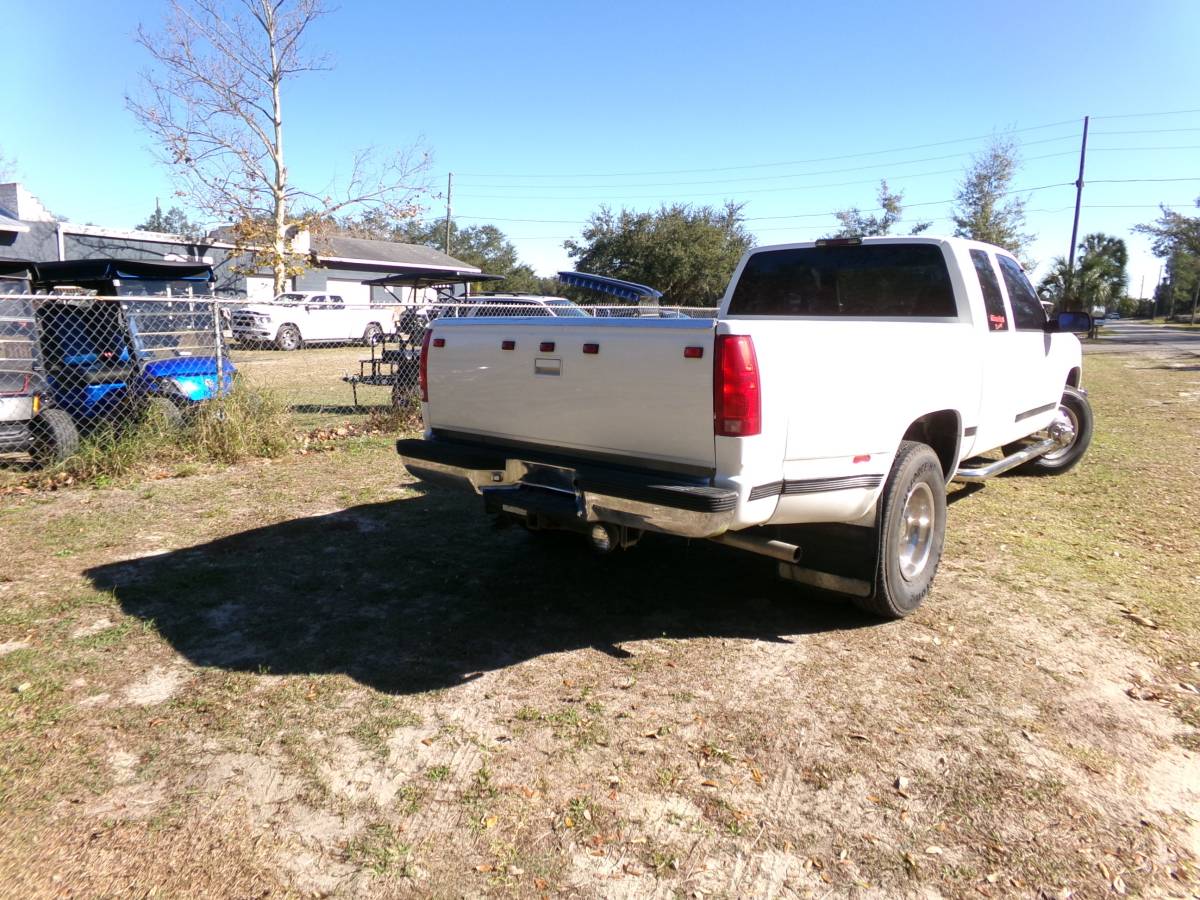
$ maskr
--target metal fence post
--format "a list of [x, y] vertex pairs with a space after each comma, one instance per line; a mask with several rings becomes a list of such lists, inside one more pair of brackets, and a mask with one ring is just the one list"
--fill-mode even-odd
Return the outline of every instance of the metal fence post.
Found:
[[216, 396], [225, 394], [223, 356], [223, 331], [220, 318], [220, 307], [217, 299], [213, 297], [212, 302], [213, 321], [215, 333], [215, 355], [217, 379]]

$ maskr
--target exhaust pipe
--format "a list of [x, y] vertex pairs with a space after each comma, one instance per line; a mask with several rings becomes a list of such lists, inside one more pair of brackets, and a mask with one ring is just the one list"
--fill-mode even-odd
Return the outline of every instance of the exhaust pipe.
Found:
[[799, 562], [802, 557], [802, 550], [800, 546], [782, 541], [753, 536], [738, 532], [728, 531], [718, 536], [709, 539], [717, 543], [765, 556], [784, 562], [793, 564]]

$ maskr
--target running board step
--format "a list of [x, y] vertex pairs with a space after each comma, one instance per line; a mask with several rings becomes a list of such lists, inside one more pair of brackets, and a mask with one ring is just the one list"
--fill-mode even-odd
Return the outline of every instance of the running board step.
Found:
[[961, 466], [951, 480], [963, 483], [979, 483], [983, 482], [1061, 447], [1061, 440], [1051, 437], [1029, 445], [1015, 453], [996, 461], [978, 460], [981, 465], [967, 465]]

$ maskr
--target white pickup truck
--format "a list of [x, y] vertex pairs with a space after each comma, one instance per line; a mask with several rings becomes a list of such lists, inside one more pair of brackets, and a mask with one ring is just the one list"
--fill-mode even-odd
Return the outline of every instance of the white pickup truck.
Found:
[[[1019, 263], [1002, 248], [955, 238], [906, 237], [829, 240], [752, 249], [740, 262], [714, 319], [601, 319], [501, 318], [438, 319], [427, 333], [421, 364], [425, 437], [397, 443], [406, 468], [421, 480], [458, 482], [483, 495], [487, 511], [530, 527], [580, 530], [600, 549], [632, 546], [646, 530], [711, 540], [774, 558], [784, 578], [848, 595], [871, 613], [898, 618], [915, 610], [930, 589], [942, 553], [948, 481], [978, 482], [1013, 468], [1044, 474], [1064, 473], [1078, 462], [1091, 440], [1092, 414], [1081, 384], [1081, 346], [1075, 335], [1091, 324], [1087, 313], [1065, 312], [1049, 320]], [[979, 458], [997, 449], [1000, 459]]]
[[347, 304], [339, 294], [316, 291], [298, 291], [279, 294], [272, 302], [241, 306], [231, 313], [230, 322], [233, 338], [241, 344], [270, 344], [283, 351], [298, 350], [306, 344], [361, 342], [368, 346], [379, 341], [385, 332], [394, 332], [393, 315], [396, 304]]

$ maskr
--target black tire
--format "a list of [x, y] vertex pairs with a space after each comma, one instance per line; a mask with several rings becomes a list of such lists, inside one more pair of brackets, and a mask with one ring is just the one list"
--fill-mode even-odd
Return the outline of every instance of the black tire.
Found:
[[377, 344], [381, 342], [383, 338], [383, 331], [380, 325], [376, 323], [370, 323], [364, 331], [363, 340], [363, 345], [369, 347]]
[[880, 546], [876, 575], [876, 590], [871, 598], [855, 598], [856, 604], [869, 613], [891, 619], [903, 618], [916, 610], [931, 588], [943, 551], [946, 517], [946, 490], [941, 462], [929, 445], [906, 441], [901, 444], [880, 500], [882, 504]]
[[79, 445], [79, 434], [74, 422], [65, 411], [57, 409], [45, 409], [30, 424], [33, 440], [31, 455], [38, 466], [46, 467], [61, 462], [77, 452]]
[[[1069, 386], [1064, 392], [1059, 408], [1059, 414], [1068, 419], [1075, 431], [1075, 438], [1069, 446], [1030, 461], [1012, 471], [1018, 474], [1044, 476], [1063, 474], [1076, 466], [1085, 454], [1090, 444], [1094, 429], [1094, 417], [1085, 393]], [[1019, 443], [1003, 447], [1005, 454], [1010, 454], [1021, 448]]]
[[279, 328], [273, 345], [280, 351], [292, 351], [300, 349], [303, 345], [303, 340], [298, 327], [293, 324], [285, 324]]
[[169, 430], [175, 430], [183, 425], [183, 413], [175, 403], [164, 397], [152, 397], [145, 401], [143, 413], [146, 420], [157, 423]]

